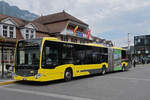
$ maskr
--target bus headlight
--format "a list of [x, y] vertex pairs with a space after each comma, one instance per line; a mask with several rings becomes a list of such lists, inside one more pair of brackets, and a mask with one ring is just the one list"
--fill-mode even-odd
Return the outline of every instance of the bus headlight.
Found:
[[37, 74], [36, 76], [35, 74], [35, 79], [37, 79], [41, 77], [43, 75], [41, 74]]

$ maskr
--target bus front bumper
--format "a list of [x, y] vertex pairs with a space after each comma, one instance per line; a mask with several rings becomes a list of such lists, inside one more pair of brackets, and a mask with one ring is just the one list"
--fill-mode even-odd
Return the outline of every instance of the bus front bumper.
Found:
[[47, 79], [43, 76], [39, 74], [38, 74], [34, 76], [30, 76], [28, 77], [16, 75], [14, 76], [14, 80], [18, 80], [27, 81], [35, 81], [42, 82], [47, 81], [49, 80], [45, 80]]

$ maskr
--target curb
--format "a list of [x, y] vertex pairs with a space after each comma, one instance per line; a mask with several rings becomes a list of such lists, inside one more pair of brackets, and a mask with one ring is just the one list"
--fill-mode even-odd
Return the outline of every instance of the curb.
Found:
[[12, 84], [16, 82], [18, 82], [14, 80], [12, 81], [0, 82], [0, 85], [5, 85]]

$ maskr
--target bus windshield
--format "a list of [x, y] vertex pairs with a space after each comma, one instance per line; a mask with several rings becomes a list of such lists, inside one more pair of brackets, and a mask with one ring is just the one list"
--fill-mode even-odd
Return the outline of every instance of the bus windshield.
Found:
[[28, 68], [26, 69], [35, 68], [35, 69], [39, 68], [40, 56], [40, 50], [41, 40], [39, 39], [35, 39], [33, 40], [29, 40], [19, 41], [18, 43], [16, 55], [16, 68], [21, 69], [23, 68], [24, 69]]

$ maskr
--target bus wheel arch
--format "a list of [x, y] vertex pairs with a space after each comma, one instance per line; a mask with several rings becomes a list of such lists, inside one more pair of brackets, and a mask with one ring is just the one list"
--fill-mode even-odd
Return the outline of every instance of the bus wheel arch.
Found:
[[67, 81], [71, 81], [73, 76], [73, 71], [71, 67], [70, 67], [66, 68], [66, 69], [64, 73], [64, 80]]

